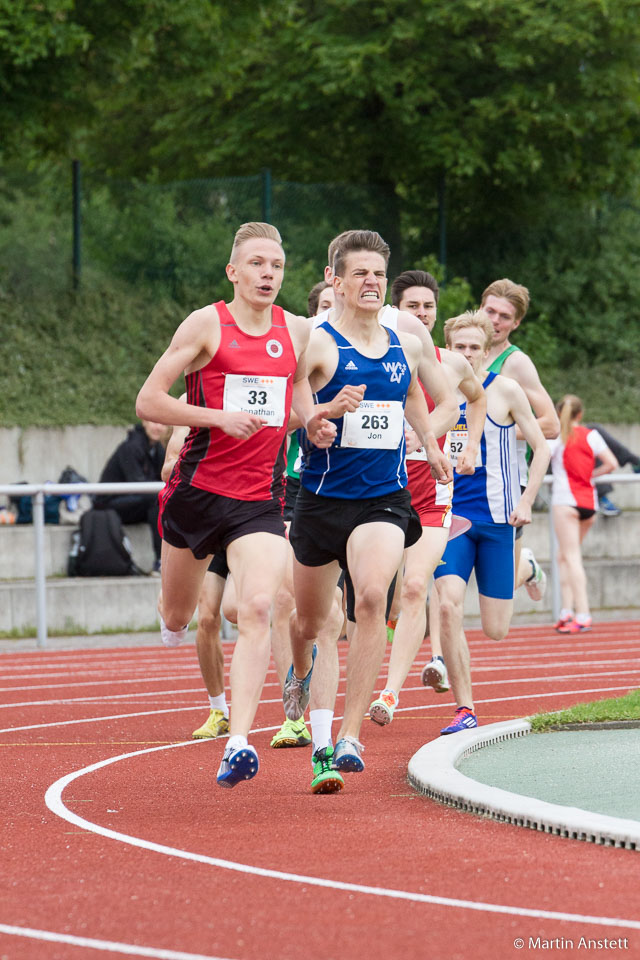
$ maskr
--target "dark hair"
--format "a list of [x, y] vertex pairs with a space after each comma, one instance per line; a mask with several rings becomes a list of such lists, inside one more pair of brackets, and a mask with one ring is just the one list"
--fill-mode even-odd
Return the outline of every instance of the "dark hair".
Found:
[[385, 268], [388, 264], [390, 255], [390, 247], [377, 232], [368, 230], [350, 231], [341, 243], [335, 253], [333, 269], [335, 275], [341, 276], [344, 270], [346, 258], [350, 253], [365, 251], [381, 254], [385, 262]]
[[424, 287], [430, 289], [434, 294], [436, 304], [438, 303], [439, 293], [439, 287], [435, 278], [428, 272], [421, 270], [409, 270], [403, 272], [396, 277], [392, 283], [390, 289], [392, 306], [398, 307], [405, 290], [411, 287]]
[[311, 317], [316, 315], [321, 294], [324, 290], [332, 285], [326, 281], [323, 280], [315, 284], [309, 293], [308, 298], [308, 316]]

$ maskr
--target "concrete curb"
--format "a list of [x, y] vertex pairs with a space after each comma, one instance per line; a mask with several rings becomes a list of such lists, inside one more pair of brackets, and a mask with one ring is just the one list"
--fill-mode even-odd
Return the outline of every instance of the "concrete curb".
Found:
[[577, 808], [554, 804], [482, 784], [460, 773], [456, 768], [457, 763], [473, 752], [489, 744], [516, 737], [526, 736], [531, 730], [530, 723], [525, 719], [495, 723], [449, 736], [443, 736], [425, 745], [413, 755], [408, 766], [408, 778], [411, 785], [430, 798], [466, 811], [490, 817], [498, 821], [518, 825], [564, 837], [633, 850], [640, 850], [640, 822], [598, 814]]

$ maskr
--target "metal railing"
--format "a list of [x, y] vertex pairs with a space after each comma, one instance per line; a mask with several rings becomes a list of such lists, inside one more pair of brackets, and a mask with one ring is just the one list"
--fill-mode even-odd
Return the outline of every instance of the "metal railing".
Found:
[[46, 495], [61, 496], [91, 494], [146, 494], [159, 492], [164, 486], [160, 481], [147, 483], [78, 483], [62, 484], [56, 483], [0, 485], [0, 494], [14, 497], [31, 496], [33, 504], [33, 520], [34, 536], [37, 643], [38, 648], [46, 646], [47, 636], [45, 553], [44, 546], [45, 512], [44, 507]]
[[[56, 483], [0, 485], [0, 495], [7, 495], [12, 497], [29, 496], [33, 499], [34, 554], [37, 636], [37, 647], [46, 647], [47, 636], [45, 553], [44, 544], [45, 514], [44, 510], [45, 494], [63, 497], [75, 494], [146, 494], [159, 492], [165, 485], [159, 481], [148, 483], [78, 483], [62, 484]], [[554, 619], [558, 619], [561, 607], [557, 557], [557, 547], [551, 511], [549, 509], [549, 536], [551, 567], [552, 595], [552, 607]], [[640, 482], [640, 474], [607, 474], [602, 482], [621, 483]], [[548, 474], [543, 481], [546, 485], [552, 484], [552, 477]]]

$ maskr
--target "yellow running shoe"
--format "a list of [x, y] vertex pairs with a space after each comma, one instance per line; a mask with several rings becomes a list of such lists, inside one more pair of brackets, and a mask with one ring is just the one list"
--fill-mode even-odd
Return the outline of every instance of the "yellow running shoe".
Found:
[[202, 739], [215, 738], [225, 735], [229, 733], [229, 721], [220, 709], [211, 709], [209, 716], [205, 723], [193, 732], [192, 737], [195, 739]]
[[295, 721], [286, 719], [279, 731], [276, 733], [271, 742], [271, 747], [276, 748], [298, 747], [310, 745], [311, 741], [311, 735], [306, 726], [304, 718]]

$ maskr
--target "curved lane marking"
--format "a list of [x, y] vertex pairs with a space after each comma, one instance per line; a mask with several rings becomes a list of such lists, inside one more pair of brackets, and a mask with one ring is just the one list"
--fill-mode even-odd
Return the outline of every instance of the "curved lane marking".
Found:
[[[191, 707], [178, 707], [125, 714], [84, 718], [4, 728], [0, 728], [0, 733], [11, 733], [26, 730], [37, 729], [124, 719], [128, 718], [206, 709], [204, 705], [200, 703]], [[475, 700], [476, 704], [505, 703], [513, 701], [534, 700], [574, 695], [620, 691], [628, 691], [636, 687], [632, 683], [623, 686], [607, 687], [599, 687], [583, 690], [561, 690], [550, 693], [536, 693], [507, 697], [481, 699]], [[442, 702], [433, 704], [420, 704], [409, 707], [396, 708], [396, 713], [423, 710], [439, 709], [453, 705], [453, 701]], [[280, 703], [281, 698], [271, 700], [261, 701], [261, 704]], [[256, 732], [280, 728], [278, 724], [275, 728], [259, 728]]]
[[155, 960], [225, 960], [223, 958], [158, 948], [144, 947], [117, 942], [57, 933], [30, 928], [18, 927], [0, 923], [0, 933], [48, 942], [61, 943], [109, 952], [151, 958]]
[[67, 809], [62, 800], [62, 793], [67, 786], [78, 778], [123, 760], [140, 757], [146, 754], [188, 746], [200, 745], [207, 741], [186, 741], [180, 743], [149, 748], [123, 754], [97, 762], [60, 778], [49, 787], [45, 795], [45, 802], [50, 811], [73, 825], [116, 841], [147, 850], [236, 872], [307, 885], [368, 895], [492, 913], [538, 918], [640, 930], [640, 921], [532, 909], [416, 893], [390, 888], [381, 888], [274, 870], [202, 855], [146, 840], [106, 828], [85, 819]]

